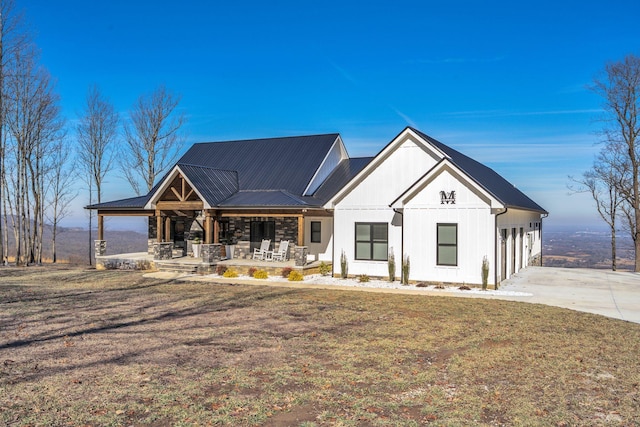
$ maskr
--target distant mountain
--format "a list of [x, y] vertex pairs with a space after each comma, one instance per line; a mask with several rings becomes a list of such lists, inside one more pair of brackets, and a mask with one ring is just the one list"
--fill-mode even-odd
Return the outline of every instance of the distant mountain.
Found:
[[[56, 242], [58, 262], [69, 262], [75, 264], [89, 264], [89, 248], [93, 257], [93, 242], [97, 237], [97, 231], [93, 230], [90, 238], [88, 229], [79, 227], [65, 227], [59, 228]], [[105, 240], [107, 240], [107, 254], [139, 252], [147, 252], [147, 235], [132, 231], [121, 231], [105, 229]], [[44, 248], [43, 253], [43, 259], [46, 263], [52, 260], [51, 239], [52, 235], [50, 226], [45, 226], [43, 244]], [[9, 256], [11, 257], [15, 250], [12, 230], [9, 230]]]

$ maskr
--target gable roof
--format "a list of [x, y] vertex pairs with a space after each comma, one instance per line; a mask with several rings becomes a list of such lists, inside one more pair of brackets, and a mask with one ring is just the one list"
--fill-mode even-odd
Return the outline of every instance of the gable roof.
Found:
[[277, 189], [286, 190], [293, 194], [302, 195], [330, 149], [339, 137], [338, 133], [332, 134], [247, 140], [241, 140], [221, 142], [199, 143], [195, 144], [179, 159], [178, 164], [187, 164], [216, 169], [237, 171], [239, 190], [270, 190]]
[[[146, 196], [92, 205], [87, 207], [93, 209], [120, 208], [142, 208], [151, 209], [170, 181], [180, 172], [187, 180], [207, 207], [321, 207], [327, 197], [331, 197], [330, 191], [352, 177], [348, 173], [331, 181], [335, 184], [318, 191], [333, 173], [331, 164], [327, 165], [327, 159], [335, 146], [339, 157], [348, 157], [338, 133], [316, 135], [200, 143], [194, 144], [154, 186]], [[314, 180], [320, 183], [312, 195], [304, 195]], [[317, 178], [320, 170], [329, 175], [327, 179]], [[335, 161], [339, 165], [344, 161], [338, 157]]]
[[547, 214], [547, 211], [531, 199], [500, 175], [490, 168], [482, 164], [412, 127], [407, 127], [426, 141], [434, 146], [445, 154], [451, 162], [473, 180], [500, 201], [507, 207], [525, 209]]

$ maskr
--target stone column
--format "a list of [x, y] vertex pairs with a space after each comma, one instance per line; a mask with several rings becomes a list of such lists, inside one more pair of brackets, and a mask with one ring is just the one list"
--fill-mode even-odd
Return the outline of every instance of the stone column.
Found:
[[173, 243], [171, 242], [162, 242], [160, 243], [156, 242], [153, 247], [154, 251], [154, 260], [168, 260], [172, 259]]
[[106, 255], [106, 240], [95, 240], [94, 242], [95, 256], [102, 256]]
[[296, 266], [302, 266], [306, 265], [306, 263], [308, 252], [308, 247], [304, 246], [297, 246], [295, 247], [294, 256], [294, 261]]
[[222, 250], [223, 246], [217, 243], [215, 244], [201, 244], [201, 257], [203, 262], [208, 263], [213, 263], [222, 260]]

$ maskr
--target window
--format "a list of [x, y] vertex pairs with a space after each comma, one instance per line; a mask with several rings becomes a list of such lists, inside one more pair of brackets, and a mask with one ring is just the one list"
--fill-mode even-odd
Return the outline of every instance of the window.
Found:
[[364, 260], [387, 261], [388, 253], [388, 223], [355, 223], [355, 260]]
[[457, 266], [457, 224], [437, 224], [437, 265]]
[[311, 221], [311, 243], [321, 243], [321, 222], [319, 221]]

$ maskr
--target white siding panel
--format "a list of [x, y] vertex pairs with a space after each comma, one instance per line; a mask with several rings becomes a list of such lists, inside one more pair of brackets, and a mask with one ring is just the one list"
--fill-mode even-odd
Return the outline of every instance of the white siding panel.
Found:
[[408, 139], [394, 151], [339, 203], [341, 208], [359, 208], [386, 207], [405, 191], [430, 169], [436, 163], [435, 159], [412, 141]]
[[[327, 261], [331, 262], [332, 249], [333, 243], [333, 218], [329, 217], [305, 217], [305, 237], [304, 235], [305, 244], [308, 248], [308, 260], [313, 261]], [[321, 224], [321, 243], [311, 243], [311, 222], [319, 221]]]
[[317, 172], [305, 193], [305, 195], [312, 195], [333, 171], [343, 158], [344, 151], [340, 139], [334, 145], [321, 166]]
[[384, 261], [369, 261], [355, 260], [355, 222], [362, 222], [388, 223], [388, 248], [393, 248], [396, 259], [396, 264], [399, 264], [402, 232], [401, 227], [392, 225], [394, 214], [393, 210], [387, 207], [386, 209], [335, 209], [334, 214], [335, 227], [334, 240], [334, 274], [339, 275], [341, 271], [340, 263], [341, 253], [345, 252], [348, 262], [348, 275], [353, 276], [364, 274], [374, 277], [388, 277], [388, 263]]
[[[493, 263], [495, 246], [494, 239], [494, 217], [487, 202], [471, 187], [458, 180], [456, 176], [447, 171], [444, 171], [436, 177], [411, 200], [407, 204], [404, 209], [405, 246], [404, 250], [411, 260], [410, 280], [422, 281], [481, 284], [481, 268], [483, 256], [487, 256], [490, 262], [490, 284], [493, 276]], [[458, 231], [457, 252], [458, 266], [437, 266], [437, 223], [446, 223], [457, 224]], [[455, 204], [441, 204], [440, 191], [455, 192]]]

